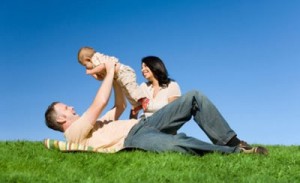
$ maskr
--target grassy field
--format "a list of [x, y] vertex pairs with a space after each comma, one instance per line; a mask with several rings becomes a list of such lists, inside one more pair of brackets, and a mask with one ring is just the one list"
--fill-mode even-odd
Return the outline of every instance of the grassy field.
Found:
[[217, 153], [209, 154], [202, 156], [194, 156], [175, 153], [166, 153], [160, 154], [140, 151], [124, 152], [113, 154], [87, 153], [64, 153], [54, 150], [49, 150], [45, 148], [41, 142], [17, 141], [0, 141], [0, 182], [25, 182], [32, 183], [36, 182], [40, 183], [45, 182], [119, 182], [205, 182], [270, 182], [274, 183], [279, 182], [300, 182], [300, 146], [267, 146], [270, 152], [269, 156], [238, 154], [222, 155]]

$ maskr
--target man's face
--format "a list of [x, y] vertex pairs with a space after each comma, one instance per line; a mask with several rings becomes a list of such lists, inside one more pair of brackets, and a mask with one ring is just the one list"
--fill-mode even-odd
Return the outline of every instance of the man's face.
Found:
[[61, 103], [57, 103], [54, 107], [55, 111], [57, 112], [57, 116], [58, 118], [62, 117], [66, 119], [71, 118], [75, 116], [77, 116], [77, 114], [73, 107], [72, 106], [68, 106], [65, 104]]

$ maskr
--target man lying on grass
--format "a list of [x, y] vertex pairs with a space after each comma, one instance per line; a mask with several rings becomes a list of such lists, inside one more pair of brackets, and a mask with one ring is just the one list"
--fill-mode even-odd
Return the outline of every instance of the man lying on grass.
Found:
[[[232, 153], [236, 153], [240, 152], [245, 153], [268, 154], [267, 148], [261, 147], [253, 147], [237, 138], [236, 134], [230, 127], [214, 105], [203, 95], [197, 91], [191, 91], [156, 112], [151, 117], [139, 119], [119, 120], [118, 119], [126, 107], [126, 101], [119, 85], [114, 80], [114, 65], [108, 62], [105, 65], [107, 73], [91, 105], [82, 116], [79, 116], [71, 106], [58, 102], [52, 103], [48, 108], [45, 114], [46, 124], [51, 129], [63, 132], [67, 141], [97, 148], [104, 148], [114, 152], [127, 148], [135, 148], [155, 152], [171, 152], [169, 151], [201, 155], [211, 152]], [[213, 144], [208, 143], [192, 137], [189, 137], [182, 133], [176, 133], [183, 125], [193, 117], [197, 124], [206, 134]], [[100, 118], [98, 118], [108, 103], [112, 89], [114, 89], [115, 97], [115, 106]]]

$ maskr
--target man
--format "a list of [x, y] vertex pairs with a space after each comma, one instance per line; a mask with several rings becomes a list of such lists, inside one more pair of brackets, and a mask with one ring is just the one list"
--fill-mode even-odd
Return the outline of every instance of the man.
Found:
[[[113, 80], [114, 74], [114, 65], [108, 62], [104, 64], [107, 70], [107, 74], [97, 93], [95, 98], [91, 105], [82, 116], [77, 115], [73, 108], [62, 103], [56, 102], [51, 104], [45, 113], [46, 123], [49, 128], [63, 132], [67, 141], [97, 148], [106, 149], [106, 152], [116, 152], [125, 148], [136, 148], [156, 152], [164, 152], [169, 151], [201, 155], [205, 153], [212, 152], [230, 153], [239, 152], [247, 153], [268, 154], [267, 148], [261, 147], [252, 147], [245, 142], [238, 139], [236, 133], [232, 130], [216, 108], [204, 95], [197, 91], [191, 91], [154, 113], [151, 117], [141, 119], [119, 120], [118, 119], [126, 107], [126, 102], [119, 85]], [[182, 133], [174, 133], [184, 124], [192, 118], [206, 134], [213, 144], [207, 143], [193, 137], [189, 137]], [[112, 89], [114, 89], [115, 97], [115, 106], [99, 119], [98, 118], [108, 103], [110, 95]]]

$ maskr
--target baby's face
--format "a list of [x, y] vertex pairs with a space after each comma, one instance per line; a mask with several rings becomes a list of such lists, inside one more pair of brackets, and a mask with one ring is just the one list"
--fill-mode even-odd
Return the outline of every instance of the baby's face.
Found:
[[93, 65], [89, 59], [85, 59], [81, 61], [82, 65], [87, 69], [93, 69]]

